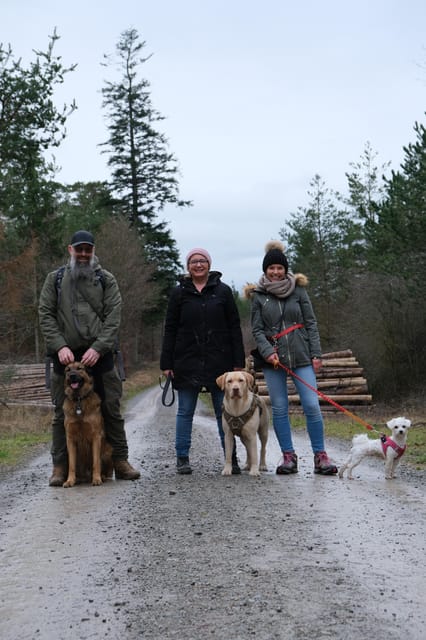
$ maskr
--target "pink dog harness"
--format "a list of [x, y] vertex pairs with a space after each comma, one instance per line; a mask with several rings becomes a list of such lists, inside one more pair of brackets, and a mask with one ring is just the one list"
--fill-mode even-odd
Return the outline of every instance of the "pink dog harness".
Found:
[[390, 447], [394, 449], [397, 455], [396, 457], [397, 459], [401, 457], [404, 453], [406, 449], [406, 444], [402, 447], [398, 445], [389, 437], [384, 437], [386, 438], [381, 438], [383, 453], [386, 458], [386, 455], [388, 447]]

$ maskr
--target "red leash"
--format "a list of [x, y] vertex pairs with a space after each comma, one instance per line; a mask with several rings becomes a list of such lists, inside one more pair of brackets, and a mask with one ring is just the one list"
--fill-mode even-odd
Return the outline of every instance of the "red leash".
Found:
[[301, 382], [306, 386], [313, 391], [319, 396], [339, 410], [347, 415], [357, 422], [361, 424], [369, 430], [375, 431], [379, 433], [377, 430], [364, 420], [340, 405], [336, 402], [314, 387], [304, 380], [285, 365], [279, 362], [274, 365], [275, 369], [278, 365], [283, 369], [289, 374]]

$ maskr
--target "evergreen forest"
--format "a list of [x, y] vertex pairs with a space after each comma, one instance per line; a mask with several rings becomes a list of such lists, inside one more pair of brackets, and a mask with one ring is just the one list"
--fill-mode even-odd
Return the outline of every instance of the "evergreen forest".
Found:
[[[38, 325], [37, 309], [39, 294], [47, 273], [64, 263], [71, 234], [78, 228], [90, 229], [96, 237], [96, 249], [103, 267], [111, 271], [118, 280], [124, 303], [120, 340], [127, 366], [135, 370], [158, 360], [167, 295], [183, 269], [176, 243], [161, 215], [166, 205], [184, 209], [193, 203], [180, 197], [179, 164], [159, 126], [164, 117], [154, 108], [149, 82], [144, 77], [144, 66], [149, 60], [145, 44], [136, 30], [128, 29], [120, 35], [113, 56], [104, 56], [104, 66], [115, 71], [114, 78], [102, 85], [102, 115], [106, 122], [106, 137], [98, 152], [105, 154], [110, 174], [107, 181], [60, 184], [52, 153], [67, 137], [67, 122], [78, 106], [74, 103], [58, 106], [54, 91], [74, 72], [74, 64], [65, 64], [57, 51], [60, 39], [56, 31], [48, 37], [45, 51], [35, 51], [33, 61], [25, 66], [10, 46], [0, 45], [0, 300], [0, 363], [43, 362], [44, 348]], [[426, 127], [420, 122], [414, 122], [415, 140], [403, 147], [403, 160], [398, 170], [390, 170], [389, 165], [377, 166], [377, 154], [367, 142], [361, 158], [349, 164], [346, 193], [338, 193], [326, 185], [320, 174], [313, 176], [306, 200], [295, 212], [284, 212], [275, 229], [265, 230], [265, 236], [282, 239], [293, 271], [309, 274], [309, 292], [317, 315], [324, 352], [351, 348], [363, 366], [374, 398], [385, 401], [423, 393], [426, 357]], [[249, 302], [235, 290], [248, 352], [251, 346]]]

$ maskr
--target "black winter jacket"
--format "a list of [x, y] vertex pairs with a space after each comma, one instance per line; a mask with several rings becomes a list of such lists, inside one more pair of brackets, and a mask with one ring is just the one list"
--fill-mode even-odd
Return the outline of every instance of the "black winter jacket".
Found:
[[184, 276], [177, 287], [172, 290], [168, 304], [160, 363], [161, 370], [173, 370], [174, 374], [173, 384], [174, 388], [200, 387], [213, 388], [217, 377], [227, 371], [245, 367], [245, 357], [239, 315], [231, 288], [220, 280], [221, 273], [213, 270], [209, 275], [208, 282], [201, 292], [197, 290], [189, 276]]

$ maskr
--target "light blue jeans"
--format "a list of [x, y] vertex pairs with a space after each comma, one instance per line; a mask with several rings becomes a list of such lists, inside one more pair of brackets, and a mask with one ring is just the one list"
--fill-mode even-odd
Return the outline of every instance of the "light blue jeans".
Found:
[[[199, 392], [197, 388], [178, 389], [178, 407], [176, 419], [176, 437], [175, 442], [176, 454], [179, 458], [188, 456], [191, 445], [193, 418], [198, 398]], [[217, 387], [210, 390], [215, 415], [222, 447], [224, 450], [224, 432], [222, 426], [222, 407], [224, 392]]]
[[[273, 426], [282, 452], [294, 452], [289, 415], [289, 406], [287, 386], [287, 372], [281, 368], [274, 369], [269, 367], [263, 369], [264, 376], [268, 389], [272, 411]], [[324, 425], [317, 394], [295, 378], [293, 378], [305, 416], [307, 429], [311, 443], [312, 451], [316, 453], [324, 450]], [[312, 366], [294, 368], [294, 373], [304, 380], [313, 387], [317, 389], [315, 373]]]

